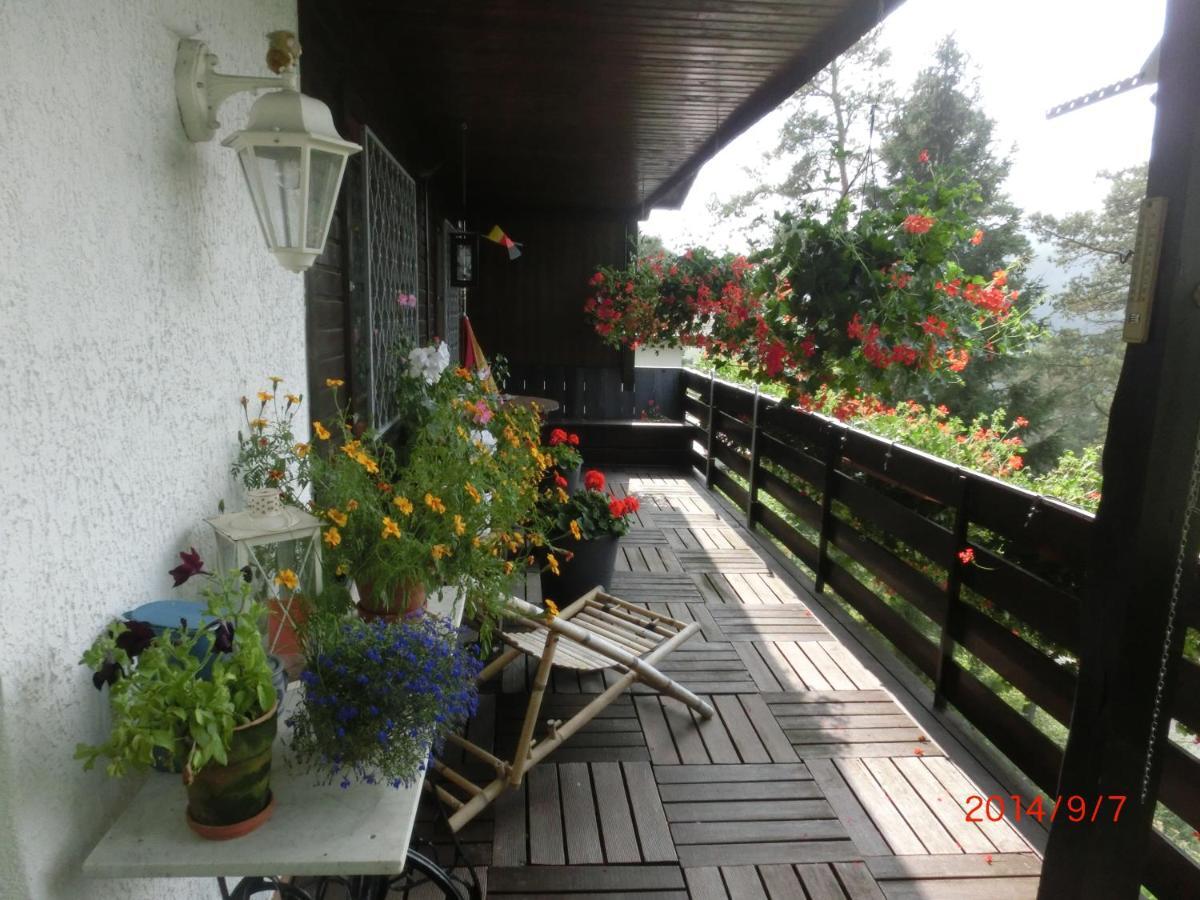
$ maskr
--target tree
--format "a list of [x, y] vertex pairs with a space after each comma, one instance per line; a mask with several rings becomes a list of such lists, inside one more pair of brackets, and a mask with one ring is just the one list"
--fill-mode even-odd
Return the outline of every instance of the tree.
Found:
[[1108, 412], [1124, 353], [1121, 338], [1123, 311], [1130, 280], [1130, 265], [1140, 204], [1145, 195], [1147, 164], [1114, 171], [1101, 171], [1097, 176], [1109, 182], [1109, 190], [1099, 209], [1077, 212], [1060, 218], [1045, 214], [1031, 216], [1032, 231], [1054, 249], [1053, 263], [1075, 273], [1062, 291], [1052, 298], [1057, 327], [1022, 367], [1023, 377], [1042, 393], [1055, 396], [1056, 402], [1052, 412], [1038, 420], [1043, 439], [1053, 439], [1065, 449], [1078, 449], [1103, 442], [1107, 426]]
[[[931, 64], [919, 73], [906, 100], [897, 106], [879, 154], [890, 184], [908, 178], [927, 185], [940, 171], [960, 171], [977, 183], [978, 191], [968, 209], [982, 235], [980, 241], [963, 248], [955, 260], [970, 272], [1008, 271], [1008, 283], [1019, 291], [1018, 309], [1027, 314], [1035, 307], [1043, 291], [1041, 283], [1023, 277], [1022, 267], [1032, 254], [1032, 246], [1022, 230], [1022, 214], [1002, 190], [1011, 168], [1010, 156], [997, 150], [995, 122], [985, 111], [970, 59], [951, 35], [939, 42]], [[962, 384], [941, 386], [918, 400], [944, 404], [966, 419], [1003, 407], [1036, 420], [1046, 413], [1052, 399], [1032, 390], [1013, 375], [1020, 356], [996, 356], [984, 360]], [[887, 194], [881, 189], [872, 202], [887, 203]]]
[[[894, 103], [894, 84], [886, 75], [891, 52], [880, 47], [879, 30], [870, 32], [792, 96], [785, 106], [789, 110], [774, 148], [763, 156], [761, 168], [755, 172], [761, 182], [756, 187], [713, 207], [724, 218], [740, 219], [749, 230], [762, 232], [775, 211], [812, 201], [829, 210], [846, 198], [861, 200], [869, 180], [872, 157], [871, 145], [876, 121], [883, 122], [883, 112]], [[768, 170], [778, 171], [777, 177], [770, 177]]]

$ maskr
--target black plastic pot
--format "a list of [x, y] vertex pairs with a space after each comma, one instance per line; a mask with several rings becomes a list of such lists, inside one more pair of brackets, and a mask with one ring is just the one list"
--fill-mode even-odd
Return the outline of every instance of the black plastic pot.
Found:
[[582, 479], [582, 462], [573, 468], [563, 473], [568, 483], [565, 489], [569, 495], [573, 495], [580, 490]]
[[576, 542], [567, 540], [565, 545], [575, 554], [570, 561], [559, 560], [560, 573], [557, 577], [544, 568], [541, 574], [542, 597], [552, 599], [562, 609], [596, 586], [607, 588], [612, 582], [618, 548], [618, 538], [614, 534], [603, 537]]

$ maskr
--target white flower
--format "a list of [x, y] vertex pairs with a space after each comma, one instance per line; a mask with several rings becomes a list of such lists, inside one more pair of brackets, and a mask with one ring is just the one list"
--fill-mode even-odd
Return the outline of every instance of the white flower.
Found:
[[449, 367], [450, 359], [448, 347], [444, 341], [435, 346], [416, 348], [409, 352], [408, 359], [409, 364], [408, 371], [410, 376], [424, 379], [427, 384], [431, 385], [437, 382], [445, 370]]
[[497, 444], [497, 439], [491, 432], [485, 429], [480, 429], [470, 431], [470, 437], [473, 442], [483, 446], [488, 453], [493, 453]]

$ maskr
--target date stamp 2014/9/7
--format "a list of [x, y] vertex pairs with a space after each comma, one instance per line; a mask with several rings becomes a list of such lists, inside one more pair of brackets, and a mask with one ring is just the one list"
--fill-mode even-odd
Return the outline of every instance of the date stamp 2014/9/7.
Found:
[[1087, 822], [1097, 822], [1104, 806], [1104, 816], [1111, 815], [1111, 822], [1117, 822], [1127, 798], [1127, 795], [1099, 795], [1094, 798], [1078, 795], [1056, 796], [1051, 803], [1040, 796], [1028, 799], [1018, 795], [971, 795], [966, 798], [966, 822], [999, 821], [1005, 817], [1011, 803], [1014, 821], [1020, 821], [1023, 816], [1041, 821], [1055, 822], [1060, 816], [1066, 821], [1076, 823]]

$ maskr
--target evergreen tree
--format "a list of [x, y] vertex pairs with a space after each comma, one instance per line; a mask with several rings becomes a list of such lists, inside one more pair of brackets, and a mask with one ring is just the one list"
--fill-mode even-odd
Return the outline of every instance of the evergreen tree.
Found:
[[[957, 171], [978, 184], [978, 195], [973, 205], [977, 226], [983, 233], [982, 240], [957, 259], [967, 271], [988, 273], [1001, 269], [1009, 270], [1009, 284], [1020, 290], [1019, 310], [1028, 315], [1043, 292], [1041, 283], [1023, 277], [1022, 267], [1032, 254], [1032, 246], [1021, 229], [1022, 214], [1003, 191], [1011, 166], [1010, 156], [998, 150], [994, 120], [986, 114], [970, 61], [951, 35], [938, 43], [931, 65], [919, 73], [908, 97], [897, 106], [879, 154], [890, 183], [910, 178], [920, 183], [929, 181], [935, 169]], [[1052, 401], [1013, 376], [1020, 356], [973, 361], [963, 385], [938, 388], [922, 399], [944, 404], [966, 419], [1001, 408], [1034, 420], [1048, 411]]]
[[1147, 164], [1112, 172], [1103, 170], [1098, 176], [1109, 182], [1109, 189], [1100, 209], [1073, 213], [1061, 218], [1039, 213], [1030, 218], [1034, 233], [1054, 247], [1054, 264], [1074, 273], [1063, 290], [1052, 298], [1054, 328], [1050, 335], [1022, 367], [1021, 376], [1037, 390], [1056, 397], [1054, 413], [1034, 423], [1035, 429], [1064, 448], [1074, 450], [1103, 442], [1109, 410], [1123, 355], [1121, 331], [1131, 272], [1129, 264], [1133, 250], [1140, 204], [1145, 195]]

